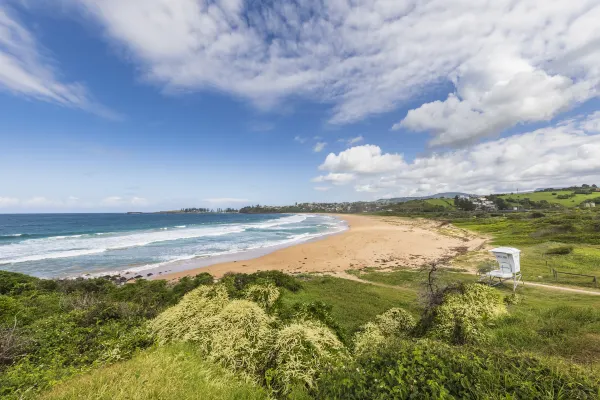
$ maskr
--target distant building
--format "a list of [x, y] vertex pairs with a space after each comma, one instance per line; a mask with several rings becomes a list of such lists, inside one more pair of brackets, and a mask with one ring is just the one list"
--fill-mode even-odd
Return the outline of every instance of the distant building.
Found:
[[595, 208], [596, 206], [596, 204], [592, 202], [586, 202], [585, 204], [584, 202], [584, 207], [589, 208]]
[[475, 205], [477, 210], [489, 211], [493, 211], [497, 210], [497, 206], [496, 205], [493, 201], [489, 200], [485, 197], [481, 196], [470, 197], [470, 201]]

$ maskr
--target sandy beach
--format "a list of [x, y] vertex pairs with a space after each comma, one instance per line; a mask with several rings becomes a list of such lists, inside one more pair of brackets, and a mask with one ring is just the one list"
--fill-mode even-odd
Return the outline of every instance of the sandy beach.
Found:
[[350, 269], [358, 269], [366, 267], [388, 268], [397, 267], [416, 267], [433, 261], [446, 259], [468, 250], [474, 250], [484, 245], [486, 239], [460, 229], [434, 221], [393, 217], [387, 217], [356, 215], [334, 215], [348, 222], [349, 227], [347, 231], [315, 241], [284, 248], [254, 259], [221, 263], [183, 271], [160, 275], [159, 279], [177, 279], [184, 276], [192, 276], [202, 272], [208, 272], [218, 278], [229, 272], [237, 272], [250, 273], [263, 270], [278, 270], [288, 273], [321, 272], [338, 272]]

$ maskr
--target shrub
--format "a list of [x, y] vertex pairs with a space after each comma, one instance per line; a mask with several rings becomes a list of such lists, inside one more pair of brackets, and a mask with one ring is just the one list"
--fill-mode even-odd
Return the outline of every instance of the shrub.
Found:
[[393, 308], [375, 318], [375, 322], [385, 337], [394, 336], [401, 336], [409, 333], [416, 327], [416, 322], [413, 316], [405, 310], [398, 308]]
[[554, 247], [549, 249], [544, 252], [548, 255], [567, 255], [572, 253], [575, 247], [571, 246], [557, 246], [559, 247]]
[[0, 374], [0, 397], [19, 398], [26, 394], [32, 396], [49, 384], [102, 363], [110, 363], [130, 358], [136, 351], [154, 345], [154, 338], [146, 328], [148, 318], [153, 318], [166, 307], [177, 302], [186, 292], [203, 283], [210, 283], [207, 274], [170, 284], [163, 281], [140, 281], [120, 286], [111, 278], [56, 280], [39, 279], [20, 274], [0, 272], [0, 307], [0, 362], [2, 370]]
[[13, 326], [0, 326], [0, 367], [4, 365], [9, 365], [26, 354], [27, 348], [31, 341], [24, 334], [16, 325], [16, 320]]
[[272, 345], [273, 331], [270, 326], [271, 320], [263, 309], [255, 303], [247, 300], [233, 300], [228, 304], [215, 316], [208, 318], [207, 324], [210, 328], [205, 331], [197, 331], [195, 335], [190, 335], [189, 339], [199, 344], [203, 352], [209, 360], [219, 363], [231, 369], [249, 373], [256, 376], [264, 374], [270, 355], [270, 349]]
[[279, 288], [284, 288], [293, 292], [300, 290], [301, 286], [299, 281], [295, 278], [279, 271], [260, 271], [252, 274], [236, 273], [228, 273], [221, 279], [221, 283], [226, 287], [229, 294], [232, 298], [244, 298], [246, 288], [252, 285], [261, 285], [272, 284]]
[[500, 293], [496, 289], [480, 284], [463, 284], [454, 289], [450, 290], [444, 294], [442, 304], [431, 310], [433, 314], [429, 328], [428, 334], [433, 337], [457, 344], [461, 344], [477, 342], [485, 337], [485, 323], [507, 312]]
[[331, 313], [332, 306], [319, 301], [304, 303], [306, 302], [301, 302], [295, 303], [289, 307], [281, 307], [278, 311], [278, 316], [285, 324], [285, 322], [310, 320], [319, 322], [331, 329], [343, 343], [347, 343], [347, 333], [337, 321], [333, 317]]
[[210, 329], [210, 327], [207, 323], [208, 318], [215, 315], [219, 312], [229, 303], [229, 299], [226, 288], [220, 284], [216, 286], [202, 286], [186, 294], [178, 304], [166, 310], [149, 323], [150, 328], [154, 332], [160, 343], [180, 340], [184, 341], [191, 337], [197, 337], [203, 331]]
[[542, 218], [546, 216], [544, 213], [540, 212], [533, 212], [530, 214], [531, 218], [537, 219], [538, 218]]
[[599, 379], [586, 374], [579, 368], [569, 367], [527, 355], [520, 355], [488, 349], [459, 348], [428, 340], [413, 341], [401, 340], [357, 358], [356, 362], [338, 368], [321, 379], [315, 397], [321, 399], [504, 399], [596, 399], [599, 393]]
[[387, 341], [388, 339], [402, 337], [409, 335], [416, 328], [416, 322], [413, 316], [405, 310], [398, 308], [393, 308], [375, 317], [375, 321], [366, 324], [354, 335], [354, 349], [356, 354], [362, 354], [366, 352], [371, 351]]
[[273, 349], [275, 354], [274, 368], [267, 372], [267, 383], [275, 390], [285, 394], [290, 393], [294, 388], [301, 386], [311, 389], [316, 388], [316, 382], [319, 376], [326, 373], [346, 356], [344, 346], [328, 328], [319, 323], [311, 321], [299, 321], [286, 326], [277, 333]]
[[202, 353], [209, 359], [235, 370], [241, 370], [251, 374], [258, 374], [265, 369], [269, 356], [269, 349], [272, 339], [271, 319], [261, 307], [253, 302], [245, 300], [229, 300], [226, 288], [222, 285], [200, 287], [187, 294], [179, 304], [166, 310], [150, 323], [150, 327], [161, 343], [180, 341], [196, 343]]
[[265, 285], [253, 285], [248, 287], [245, 292], [245, 296], [247, 299], [255, 302], [265, 309], [266, 311], [270, 311], [274, 306], [280, 297], [280, 293], [277, 287], [270, 283]]
[[22, 274], [15, 273], [4, 271], [0, 271], [0, 295], [19, 294], [25, 291], [35, 289], [35, 286], [39, 279]]
[[372, 351], [376, 348], [384, 343], [386, 339], [381, 330], [375, 323], [369, 322], [360, 328], [360, 329], [354, 336], [354, 350], [355, 354], [363, 354], [367, 352]]

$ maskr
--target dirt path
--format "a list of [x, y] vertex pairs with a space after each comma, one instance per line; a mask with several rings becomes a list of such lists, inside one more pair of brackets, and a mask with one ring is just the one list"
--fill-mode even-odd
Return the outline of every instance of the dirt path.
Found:
[[[543, 284], [532, 282], [526, 282], [525, 285], [530, 286], [538, 287], [550, 290], [560, 291], [590, 295], [600, 296], [600, 291], [592, 291], [581, 289], [570, 288]], [[405, 288], [398, 286], [391, 285], [375, 282], [364, 280], [354, 275], [343, 272], [335, 272], [326, 274], [327, 275], [335, 277], [340, 278], [371, 285], [376, 286], [395, 289], [400, 290]]]
[[532, 286], [553, 290], [563, 291], [583, 294], [600, 296], [600, 291], [592, 291], [581, 289], [570, 288], [543, 284], [531, 282], [524, 283], [528, 286]]

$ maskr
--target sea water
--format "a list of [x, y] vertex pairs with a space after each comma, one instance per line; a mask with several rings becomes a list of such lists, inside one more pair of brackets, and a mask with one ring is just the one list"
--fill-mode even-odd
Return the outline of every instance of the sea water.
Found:
[[217, 262], [227, 255], [228, 259], [243, 259], [256, 252], [265, 253], [279, 248], [343, 231], [346, 227], [344, 222], [332, 216], [300, 214], [253, 215], [249, 214], [32, 214], [0, 215], [0, 269], [47, 278], [124, 273], [143, 274], [148, 271], [170, 271], [171, 266], [192, 265], [209, 265], [212, 261]]

